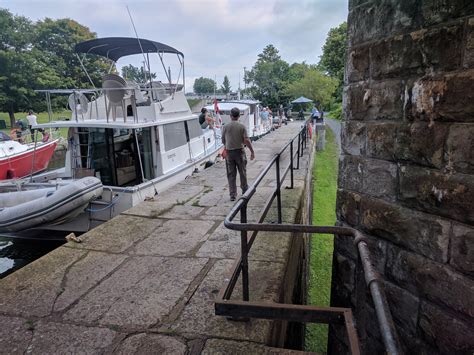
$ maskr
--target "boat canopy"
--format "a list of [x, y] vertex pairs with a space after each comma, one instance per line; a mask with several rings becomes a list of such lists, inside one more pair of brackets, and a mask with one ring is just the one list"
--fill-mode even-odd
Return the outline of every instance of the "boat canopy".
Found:
[[93, 39], [76, 44], [75, 49], [75, 53], [83, 53], [100, 55], [116, 62], [116, 61], [122, 57], [135, 54], [142, 54], [142, 48], [144, 53], [174, 53], [184, 57], [183, 53], [165, 44], [145, 39], [132, 38], [126, 37], [107, 37], [105, 38]]

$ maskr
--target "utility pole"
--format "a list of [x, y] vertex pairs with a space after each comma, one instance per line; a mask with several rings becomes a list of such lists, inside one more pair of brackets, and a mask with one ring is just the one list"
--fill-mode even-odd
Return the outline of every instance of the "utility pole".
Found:
[[246, 79], [245, 81], [246, 77], [246, 67], [245, 66], [243, 67], [244, 71], [244, 89], [246, 92]]

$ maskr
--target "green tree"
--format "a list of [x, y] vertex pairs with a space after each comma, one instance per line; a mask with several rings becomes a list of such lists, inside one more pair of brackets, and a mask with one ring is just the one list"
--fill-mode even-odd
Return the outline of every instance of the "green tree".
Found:
[[336, 92], [336, 97], [337, 101], [342, 101], [342, 91], [344, 76], [344, 67], [346, 58], [347, 44], [347, 23], [344, 22], [337, 27], [331, 28], [326, 39], [326, 41], [323, 47], [323, 52], [318, 65], [319, 69], [320, 69], [332, 77], [338, 79], [339, 83]]
[[[41, 51], [44, 57], [43, 59], [50, 67], [54, 68], [57, 74], [63, 79], [60, 87], [67, 88], [80, 88], [91, 87], [91, 84], [74, 50], [75, 45], [80, 42], [96, 38], [96, 34], [84, 26], [71, 19], [61, 19], [55, 20], [47, 18], [36, 23], [35, 28], [35, 37], [33, 40], [33, 47]], [[102, 75], [108, 72], [112, 62], [102, 57], [89, 55], [82, 62], [95, 86], [100, 86]]]
[[35, 95], [34, 89], [42, 82], [57, 79], [56, 75], [49, 69], [44, 64], [41, 57], [38, 52], [31, 48], [32, 39], [34, 31], [32, 22], [25, 17], [12, 15], [7, 9], [0, 9], [0, 111], [8, 112], [10, 120], [10, 124], [13, 126], [15, 122], [15, 117], [14, 113], [21, 110], [25, 111], [33, 105], [30, 98]]
[[300, 96], [304, 96], [311, 99], [315, 102], [319, 103], [320, 108], [327, 108], [333, 99], [333, 95], [338, 86], [338, 80], [326, 75], [319, 70], [314, 68], [310, 68], [304, 72], [304, 74], [302, 78], [289, 84], [286, 91], [289, 95], [295, 98]]
[[209, 94], [214, 93], [215, 89], [216, 90], [217, 86], [215, 81], [209, 78], [199, 77], [201, 78], [196, 79], [193, 86], [194, 92], [197, 94]]
[[264, 49], [262, 53], [258, 55], [257, 61], [250, 71], [247, 71], [244, 78], [245, 82], [250, 85], [250, 91], [254, 97], [270, 106], [275, 107], [280, 103], [286, 101], [285, 91], [284, 89], [288, 81], [289, 67], [288, 63], [281, 59], [278, 51], [273, 45], [269, 44]]
[[230, 82], [226, 74], [224, 77], [223, 83], [221, 87], [221, 91], [225, 94], [229, 94], [231, 89]]
[[139, 83], [143, 83], [147, 82], [150, 78], [149, 79], [150, 74], [152, 80], [156, 78], [156, 73], [151, 73], [149, 74], [145, 71], [143, 67], [138, 68], [130, 64], [126, 66], [122, 67], [121, 72], [122, 70], [122, 76], [128, 80], [131, 80]]

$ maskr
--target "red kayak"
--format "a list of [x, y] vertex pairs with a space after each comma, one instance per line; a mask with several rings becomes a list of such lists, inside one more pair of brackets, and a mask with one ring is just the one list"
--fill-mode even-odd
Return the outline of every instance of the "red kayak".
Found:
[[42, 171], [46, 169], [57, 145], [58, 140], [37, 144], [36, 149], [34, 144], [21, 144], [12, 140], [0, 141], [0, 180], [19, 178]]

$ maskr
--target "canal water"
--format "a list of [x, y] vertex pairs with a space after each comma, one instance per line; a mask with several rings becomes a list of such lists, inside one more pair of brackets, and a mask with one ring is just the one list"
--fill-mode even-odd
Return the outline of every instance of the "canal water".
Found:
[[0, 279], [5, 277], [15, 271], [39, 258], [62, 245], [66, 241], [58, 240], [47, 240], [25, 239], [20, 239], [4, 237], [0, 236]]

